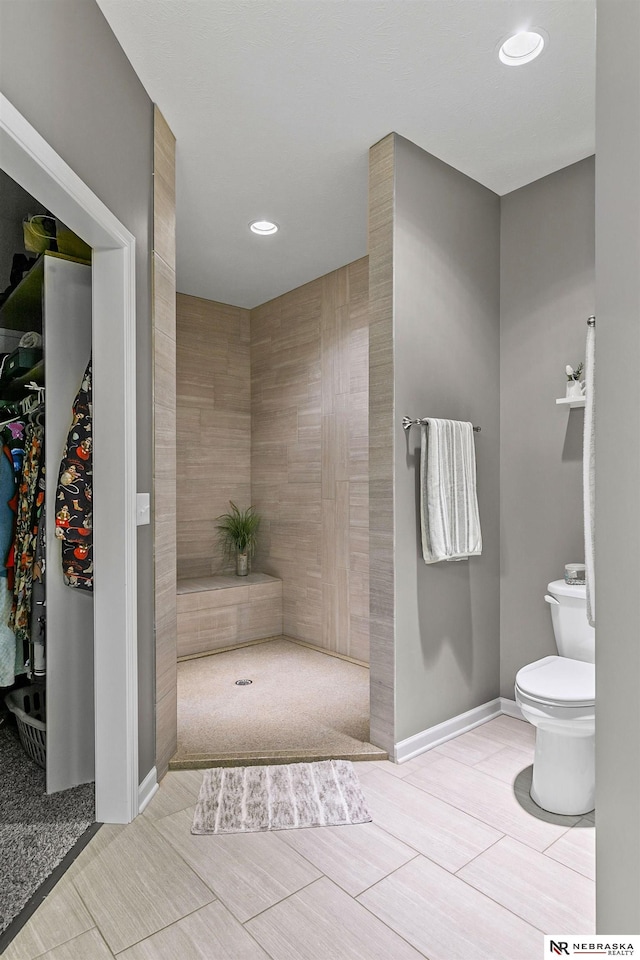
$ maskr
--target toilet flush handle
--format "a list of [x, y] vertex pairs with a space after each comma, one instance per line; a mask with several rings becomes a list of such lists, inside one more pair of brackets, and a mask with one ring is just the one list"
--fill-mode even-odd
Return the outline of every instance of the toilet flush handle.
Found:
[[554, 597], [550, 595], [545, 595], [544, 600], [550, 604], [552, 604], [559, 605], [559, 601]]

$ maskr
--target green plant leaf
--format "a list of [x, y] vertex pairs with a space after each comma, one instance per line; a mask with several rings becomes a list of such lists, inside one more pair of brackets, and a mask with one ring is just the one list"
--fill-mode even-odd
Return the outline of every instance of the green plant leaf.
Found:
[[225, 554], [230, 557], [234, 556], [236, 552], [246, 553], [250, 556], [254, 555], [257, 538], [257, 533], [261, 519], [252, 505], [245, 510], [240, 510], [233, 501], [229, 501], [231, 511], [216, 518], [217, 527]]

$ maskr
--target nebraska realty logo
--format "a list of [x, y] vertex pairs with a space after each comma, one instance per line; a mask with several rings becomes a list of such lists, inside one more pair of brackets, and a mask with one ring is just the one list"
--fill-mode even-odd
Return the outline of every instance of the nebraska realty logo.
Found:
[[618, 935], [614, 936], [590, 935], [585, 937], [562, 935], [554, 935], [544, 937], [544, 958], [557, 957], [640, 957], [640, 936], [626, 936]]

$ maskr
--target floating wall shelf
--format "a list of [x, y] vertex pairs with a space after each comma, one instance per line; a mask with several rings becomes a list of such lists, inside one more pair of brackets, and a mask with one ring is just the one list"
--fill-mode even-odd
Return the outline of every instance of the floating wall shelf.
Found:
[[585, 396], [578, 398], [562, 398], [556, 399], [556, 405], [562, 405], [567, 406], [570, 408], [574, 408], [585, 407]]

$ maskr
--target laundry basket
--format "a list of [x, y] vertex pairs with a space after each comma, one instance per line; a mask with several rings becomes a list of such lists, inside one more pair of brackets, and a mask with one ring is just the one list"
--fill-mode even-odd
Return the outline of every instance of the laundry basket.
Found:
[[20, 739], [26, 753], [40, 766], [45, 768], [46, 761], [45, 684], [33, 684], [16, 689], [5, 696], [5, 702], [8, 708], [16, 717]]

